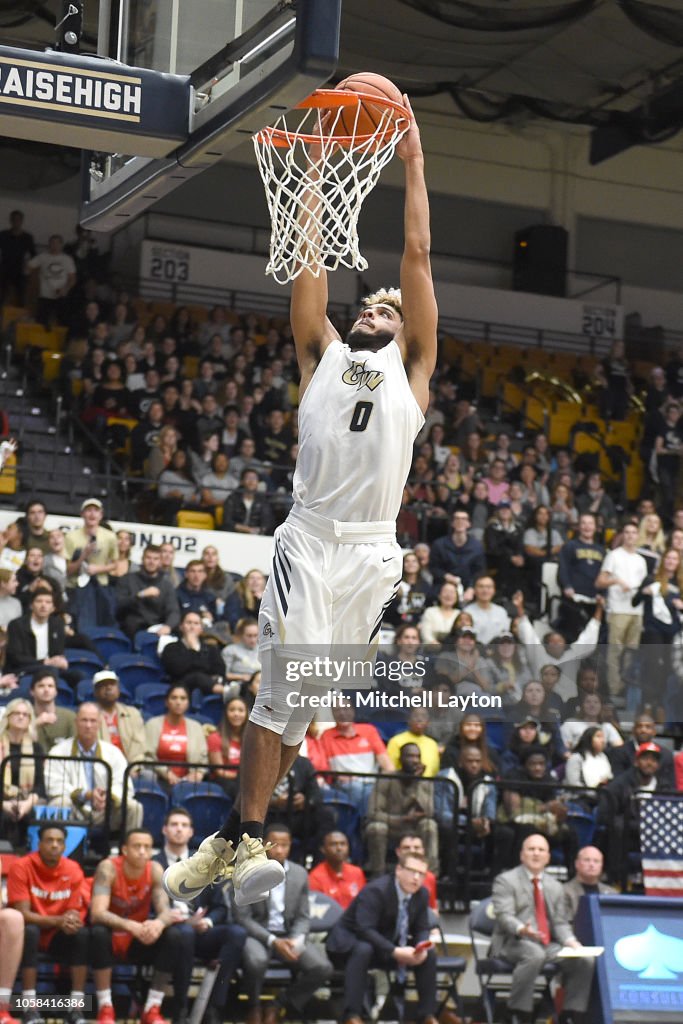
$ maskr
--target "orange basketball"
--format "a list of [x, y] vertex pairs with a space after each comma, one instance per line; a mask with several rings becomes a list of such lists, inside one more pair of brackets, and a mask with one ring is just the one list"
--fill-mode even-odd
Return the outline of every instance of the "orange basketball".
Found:
[[[386, 117], [387, 108], [390, 112], [389, 117], [392, 122], [399, 116], [398, 112], [379, 104], [374, 104], [364, 99], [358, 112], [355, 105], [341, 108], [340, 115], [336, 123], [335, 135], [353, 135], [355, 130], [355, 135], [371, 135], [378, 126], [383, 115]], [[403, 105], [402, 92], [388, 79], [378, 74], [364, 72], [349, 76], [336, 86], [336, 90], [374, 95]]]

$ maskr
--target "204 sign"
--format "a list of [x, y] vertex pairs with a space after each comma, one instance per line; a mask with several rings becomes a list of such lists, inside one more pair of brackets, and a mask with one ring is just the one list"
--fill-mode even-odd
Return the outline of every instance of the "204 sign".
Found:
[[613, 339], [616, 335], [616, 310], [612, 307], [602, 307], [584, 306], [582, 317], [582, 334], [594, 338], [604, 338]]
[[188, 283], [190, 266], [189, 253], [182, 250], [156, 249], [152, 251], [150, 265], [150, 277], [156, 280], [162, 280], [171, 282]]

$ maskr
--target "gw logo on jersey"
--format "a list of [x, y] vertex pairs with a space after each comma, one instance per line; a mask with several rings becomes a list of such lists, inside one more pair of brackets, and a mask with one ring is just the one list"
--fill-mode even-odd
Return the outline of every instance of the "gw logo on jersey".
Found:
[[351, 366], [346, 370], [342, 376], [342, 381], [346, 384], [357, 387], [357, 391], [366, 386], [370, 391], [374, 391], [384, 380], [384, 373], [380, 371], [370, 370], [365, 370], [365, 363], [353, 362]]

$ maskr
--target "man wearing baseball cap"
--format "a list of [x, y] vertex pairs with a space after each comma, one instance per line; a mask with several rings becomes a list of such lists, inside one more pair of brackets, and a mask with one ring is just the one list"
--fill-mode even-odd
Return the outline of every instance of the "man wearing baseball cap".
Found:
[[628, 854], [640, 850], [638, 794], [665, 789], [658, 775], [661, 763], [661, 747], [652, 740], [639, 744], [636, 750], [634, 764], [601, 789], [598, 810], [598, 823], [605, 827], [606, 839], [605, 863], [608, 883], [621, 883], [626, 872]]
[[67, 559], [67, 590], [69, 601], [69, 611], [75, 616], [79, 630], [91, 626], [104, 626], [117, 625], [114, 613], [114, 592], [109, 587], [109, 573], [113, 571], [117, 555], [116, 537], [113, 532], [102, 527], [103, 505], [99, 498], [92, 497], [84, 500], [81, 506], [83, 525], [68, 532], [65, 538], [65, 555]]
[[121, 691], [119, 678], [112, 669], [104, 669], [94, 674], [93, 683], [95, 703], [100, 710], [99, 739], [107, 741], [117, 747], [124, 755], [129, 764], [145, 760], [145, 735], [143, 718], [137, 708], [120, 702]]

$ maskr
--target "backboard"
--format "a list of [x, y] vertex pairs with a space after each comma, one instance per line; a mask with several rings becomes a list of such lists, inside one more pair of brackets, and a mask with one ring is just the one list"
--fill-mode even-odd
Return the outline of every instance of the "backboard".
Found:
[[[165, 80], [176, 89], [174, 103], [188, 105], [186, 139], [172, 145], [164, 155], [145, 155], [138, 146], [126, 154], [125, 137], [117, 153], [99, 149], [84, 153], [81, 222], [91, 230], [115, 231], [193, 176], [220, 160], [227, 152], [305, 98], [333, 74], [338, 56], [341, 0], [191, 0], [100, 0], [96, 47], [101, 57], [109, 56], [126, 67], [153, 73], [163, 88]], [[177, 91], [184, 84], [185, 95]]]

